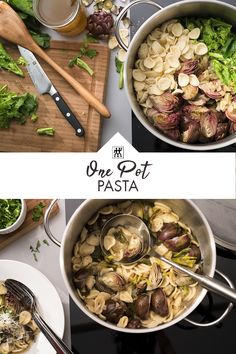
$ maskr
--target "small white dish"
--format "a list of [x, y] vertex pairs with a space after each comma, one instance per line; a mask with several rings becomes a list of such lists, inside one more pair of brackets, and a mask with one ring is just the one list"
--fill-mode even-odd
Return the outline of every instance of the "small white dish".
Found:
[[[55, 288], [52, 284], [41, 272], [29, 265], [17, 261], [7, 260], [0, 260], [0, 280], [4, 282], [8, 278], [17, 280], [23, 283], [32, 290], [36, 297], [40, 314], [45, 321], [61, 339], [64, 333], [65, 321], [64, 312], [61, 300]], [[37, 337], [36, 340], [27, 352], [27, 354], [55, 354], [55, 351], [44, 335], [40, 332]]]
[[23, 223], [26, 217], [27, 211], [27, 207], [26, 203], [24, 199], [21, 199], [21, 211], [19, 216], [15, 222], [10, 226], [6, 228], [2, 229], [0, 229], [0, 235], [5, 235], [13, 232], [17, 230]]

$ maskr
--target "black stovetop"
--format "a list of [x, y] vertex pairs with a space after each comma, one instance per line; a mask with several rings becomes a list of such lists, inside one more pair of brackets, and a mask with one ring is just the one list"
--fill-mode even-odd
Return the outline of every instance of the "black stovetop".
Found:
[[[222, 323], [212, 327], [202, 328], [193, 327], [183, 321], [165, 330], [153, 332], [149, 334], [126, 334], [107, 329], [91, 320], [79, 310], [71, 299], [70, 306], [72, 341], [73, 354], [160, 354], [214, 354], [235, 354], [234, 338], [236, 325], [236, 312], [235, 307], [231, 312], [223, 321]], [[203, 321], [212, 321], [218, 317], [223, 312], [228, 303], [214, 295], [209, 294], [194, 312], [191, 316], [192, 319]], [[236, 254], [217, 248], [217, 268], [229, 276], [236, 285]], [[80, 201], [70, 201], [70, 208], [67, 207], [67, 221], [73, 212], [80, 203]]]

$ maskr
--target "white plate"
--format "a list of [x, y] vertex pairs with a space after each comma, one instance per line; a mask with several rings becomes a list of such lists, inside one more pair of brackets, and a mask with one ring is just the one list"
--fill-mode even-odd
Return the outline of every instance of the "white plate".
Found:
[[[60, 338], [63, 337], [65, 322], [63, 307], [59, 296], [56, 290], [50, 281], [40, 272], [36, 269], [24, 263], [10, 260], [0, 260], [0, 280], [4, 281], [9, 278], [17, 280], [23, 283], [30, 288], [36, 297], [41, 316]], [[36, 341], [27, 352], [27, 354], [52, 354], [56, 353], [43, 334], [39, 333]]]

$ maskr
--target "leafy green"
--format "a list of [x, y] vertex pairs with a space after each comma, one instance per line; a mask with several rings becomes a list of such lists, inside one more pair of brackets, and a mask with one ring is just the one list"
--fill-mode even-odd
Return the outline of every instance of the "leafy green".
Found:
[[14, 224], [18, 218], [21, 212], [22, 205], [20, 199], [0, 199], [0, 229], [4, 229]]
[[44, 33], [37, 32], [32, 30], [29, 30], [30, 33], [34, 40], [40, 47], [45, 48], [49, 48], [50, 44], [50, 40], [51, 38], [48, 34]]
[[119, 89], [122, 89], [124, 85], [124, 63], [119, 60], [117, 56], [115, 59], [116, 70], [118, 74], [119, 72]]
[[55, 130], [54, 128], [40, 128], [38, 129], [37, 130], [37, 134], [40, 135], [54, 136]]
[[40, 202], [40, 203], [33, 208], [32, 215], [32, 219], [34, 222], [38, 222], [43, 216], [43, 210], [45, 207], [45, 205], [44, 204]]
[[34, 16], [33, 9], [33, 0], [5, 0], [8, 4], [17, 10], [21, 11], [21, 12], [31, 16]]
[[20, 56], [17, 61], [17, 64], [22, 66], [26, 66], [27, 65], [27, 61], [21, 56]]
[[75, 65], [85, 70], [90, 74], [88, 75], [92, 76], [94, 73], [93, 69], [83, 60], [81, 58], [84, 56], [89, 57], [90, 59], [94, 58], [97, 54], [97, 50], [95, 49], [90, 48], [86, 47], [81, 47], [78, 54], [75, 57], [69, 61], [68, 65], [69, 67], [73, 67]]
[[213, 68], [218, 77], [225, 85], [234, 87], [236, 91], [236, 76], [235, 72], [236, 66], [236, 34], [232, 30], [232, 26], [220, 19], [213, 18], [207, 19], [193, 19], [195, 18], [188, 19], [186, 17], [183, 21], [184, 25], [190, 30], [196, 27], [200, 27], [201, 33], [199, 40], [203, 42], [207, 45]]
[[90, 43], [99, 43], [99, 40], [97, 38], [90, 34], [87, 34], [84, 39], [85, 40], [83, 40], [85, 44]]
[[196, 263], [197, 258], [195, 257], [189, 256], [189, 249], [187, 248], [177, 253], [173, 253], [172, 260], [173, 261], [178, 264], [192, 268], [193, 268]]
[[22, 71], [14, 60], [7, 52], [1, 42], [0, 44], [0, 68], [2, 68], [11, 72], [14, 73], [19, 76], [24, 77], [24, 75], [23, 71]]
[[29, 93], [26, 93], [19, 95], [14, 92], [9, 92], [7, 85], [3, 86], [0, 86], [0, 128], [9, 128], [11, 121], [15, 120], [22, 124], [26, 122], [27, 117], [28, 117], [35, 113], [38, 106], [36, 96]]

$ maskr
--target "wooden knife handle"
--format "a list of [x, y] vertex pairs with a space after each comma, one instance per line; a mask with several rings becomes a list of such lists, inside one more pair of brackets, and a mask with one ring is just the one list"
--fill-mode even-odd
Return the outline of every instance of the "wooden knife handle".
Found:
[[58, 72], [75, 90], [77, 92], [84, 98], [86, 102], [98, 112], [105, 118], [110, 118], [110, 113], [106, 106], [102, 103], [83, 86], [69, 74], [55, 62], [40, 48], [36, 45], [34, 49], [35, 54], [39, 56]]

